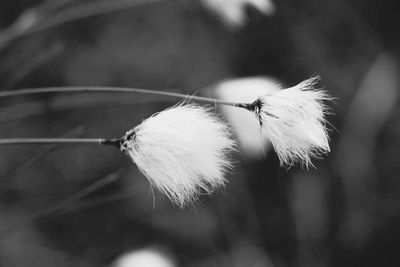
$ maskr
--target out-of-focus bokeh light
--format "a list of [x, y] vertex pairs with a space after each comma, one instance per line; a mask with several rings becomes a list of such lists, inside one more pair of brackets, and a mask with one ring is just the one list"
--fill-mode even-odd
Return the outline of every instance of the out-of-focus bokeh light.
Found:
[[177, 265], [163, 252], [159, 250], [152, 248], [142, 248], [144, 249], [135, 250], [124, 254], [119, 257], [114, 261], [113, 267], [176, 267]]

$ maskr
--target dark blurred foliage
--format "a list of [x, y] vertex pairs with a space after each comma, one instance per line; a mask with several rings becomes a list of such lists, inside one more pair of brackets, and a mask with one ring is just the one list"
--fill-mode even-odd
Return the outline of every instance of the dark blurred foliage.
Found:
[[[259, 75], [273, 76], [290, 86], [316, 73], [321, 74], [323, 85], [336, 100], [331, 106], [334, 113], [329, 120], [336, 129], [331, 131], [332, 152], [322, 160], [316, 161], [316, 169], [304, 170], [294, 167], [289, 170], [280, 168], [274, 152], [268, 153], [265, 159], [254, 161], [247, 160], [237, 153], [235, 170], [228, 176], [229, 186], [210, 197], [203, 197], [194, 208], [179, 209], [156, 192], [154, 196], [146, 179], [125, 156], [113, 148], [88, 146], [17, 146], [0, 148], [0, 266], [107, 266], [123, 252], [149, 246], [158, 246], [168, 251], [182, 266], [400, 266], [400, 191], [399, 172], [400, 121], [398, 105], [400, 20], [396, 1], [331, 0], [275, 1], [276, 13], [272, 16], [264, 16], [252, 8], [247, 9], [249, 20], [243, 28], [234, 29], [227, 27], [198, 2], [169, 0], [78, 20], [14, 39], [0, 50], [0, 83], [2, 90], [46, 86], [79, 85], [108, 85], [150, 88], [161, 88], [190, 93], [225, 78]], [[1, 137], [117, 137], [155, 112], [177, 102], [173, 100], [138, 95], [98, 94], [46, 95], [0, 100]], [[0, 4], [0, 25], [4, 33], [23, 11], [39, 6], [38, 15], [79, 4], [97, 1], [48, 1], [47, 5], [35, 0], [2, 0]]]

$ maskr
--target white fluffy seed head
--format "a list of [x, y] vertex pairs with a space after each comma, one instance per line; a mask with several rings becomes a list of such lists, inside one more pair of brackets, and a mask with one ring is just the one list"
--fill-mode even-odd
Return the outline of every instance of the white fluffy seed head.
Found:
[[137, 165], [143, 174], [147, 177], [151, 184], [167, 195], [172, 201], [181, 207], [192, 202], [203, 191], [209, 194], [225, 183], [224, 174], [231, 166], [228, 156], [229, 152], [234, 149], [236, 143], [231, 139], [229, 128], [206, 108], [192, 104], [183, 104], [162, 111], [145, 120], [138, 126], [126, 133], [122, 143], [122, 150], [126, 152]]
[[265, 15], [272, 15], [275, 11], [275, 7], [274, 3], [270, 0], [202, 0], [203, 4], [208, 8], [214, 12], [221, 17], [222, 21], [227, 25], [231, 27], [238, 27], [244, 25], [246, 21], [246, 16], [245, 7], [250, 6], [256, 9]]
[[327, 112], [327, 107], [323, 102], [331, 99], [323, 90], [315, 89], [315, 86], [319, 79], [318, 77], [313, 77], [293, 87], [262, 96], [254, 104], [255, 108], [254, 112], [259, 119], [263, 130], [267, 132], [282, 165], [289, 166], [298, 163], [304, 167], [313, 166], [311, 159], [316, 157], [317, 158], [330, 151], [328, 133], [327, 133], [325, 116]]

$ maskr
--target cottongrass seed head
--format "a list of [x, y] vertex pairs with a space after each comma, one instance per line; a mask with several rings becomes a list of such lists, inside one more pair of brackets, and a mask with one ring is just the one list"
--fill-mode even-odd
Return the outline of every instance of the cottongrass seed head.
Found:
[[319, 158], [324, 154], [330, 151], [328, 133], [327, 133], [325, 116], [327, 112], [327, 106], [322, 102], [332, 99], [322, 90], [316, 89], [315, 86], [319, 81], [319, 77], [312, 77], [291, 88], [283, 89], [271, 94], [267, 94], [261, 97], [253, 103], [253, 110], [258, 118], [263, 130], [267, 131], [274, 148], [279, 158], [281, 165], [286, 166], [290, 166], [298, 163], [303, 167], [313, 166], [311, 158]]
[[121, 149], [128, 154], [152, 185], [168, 196], [173, 202], [182, 207], [193, 202], [198, 196], [203, 191], [209, 194], [225, 183], [224, 174], [232, 166], [227, 155], [234, 149], [235, 144], [231, 137], [229, 129], [224, 123], [206, 108], [193, 104], [181, 104], [160, 112], [145, 120], [138, 126], [126, 133], [122, 142]]

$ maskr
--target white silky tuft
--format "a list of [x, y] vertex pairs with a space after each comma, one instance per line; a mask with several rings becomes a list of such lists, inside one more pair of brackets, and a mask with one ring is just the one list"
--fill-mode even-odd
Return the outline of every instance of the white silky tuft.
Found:
[[264, 95], [257, 100], [259, 106], [255, 108], [256, 115], [259, 119], [263, 130], [267, 132], [280, 161], [281, 165], [290, 166], [297, 163], [308, 168], [308, 166], [313, 166], [311, 159], [318, 158], [330, 151], [328, 133], [327, 133], [325, 116], [327, 112], [327, 107], [323, 102], [331, 99], [325, 91], [314, 88], [319, 79], [318, 77], [313, 77], [293, 87], [287, 89], [283, 89], [271, 94]]
[[244, 25], [246, 21], [246, 14], [245, 9], [246, 5], [250, 6], [256, 9], [265, 15], [272, 15], [275, 11], [275, 7], [274, 3], [270, 0], [202, 0], [203, 4], [218, 15], [219, 15], [225, 24], [232, 27], [238, 27]]
[[[259, 158], [263, 158], [270, 147], [270, 140], [266, 131], [261, 131], [259, 123], [253, 119], [254, 115], [243, 109], [221, 105], [221, 109], [227, 120], [234, 130], [240, 145], [241, 151], [245, 157], [253, 159]], [[239, 103], [252, 103], [261, 95], [273, 93], [280, 89], [280, 85], [275, 79], [268, 77], [247, 77], [245, 78], [241, 78], [225, 80], [213, 87], [213, 92], [220, 100]]]
[[139, 125], [126, 134], [121, 149], [126, 152], [137, 165], [143, 174], [147, 177], [151, 184], [167, 195], [171, 200], [181, 207], [191, 203], [203, 191], [209, 194], [225, 183], [224, 174], [232, 166], [227, 155], [235, 148], [235, 142], [231, 139], [229, 128], [219, 119], [206, 108], [192, 104], [183, 104], [162, 111], [145, 120]]

